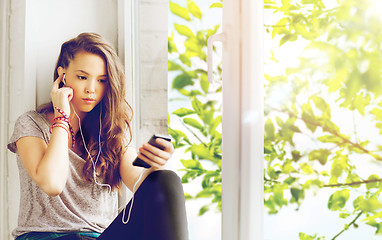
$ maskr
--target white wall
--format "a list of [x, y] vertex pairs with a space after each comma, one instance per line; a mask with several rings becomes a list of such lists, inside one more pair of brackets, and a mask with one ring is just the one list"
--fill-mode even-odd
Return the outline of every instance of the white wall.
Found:
[[49, 101], [50, 84], [53, 80], [53, 70], [59, 53], [60, 47], [63, 42], [72, 38], [83, 32], [96, 32], [100, 34], [112, 43], [117, 48], [118, 25], [117, 24], [117, 0], [100, 0], [96, 1], [92, 0], [69, 0], [63, 1], [41, 0], [34, 0], [32, 1], [26, 1], [26, 54], [28, 58], [26, 61], [28, 62], [26, 70], [28, 78], [36, 78], [37, 92], [37, 105]]
[[167, 134], [167, 106], [168, 102], [167, 95], [167, 87], [168, 81], [167, 72], [168, 50], [167, 46], [168, 42], [168, 0], [141, 0], [139, 7], [139, 26], [139, 65], [137, 70], [140, 80], [137, 84], [139, 89], [140, 95], [136, 101], [141, 105], [136, 112], [136, 116], [140, 119], [138, 124], [139, 134], [136, 142], [141, 143], [145, 141], [154, 133]]

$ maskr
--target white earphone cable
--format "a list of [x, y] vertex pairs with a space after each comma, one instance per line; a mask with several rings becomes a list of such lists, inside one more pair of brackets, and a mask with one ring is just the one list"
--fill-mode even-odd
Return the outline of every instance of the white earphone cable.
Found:
[[85, 140], [83, 134], [81, 126], [81, 122], [80, 118], [76, 112], [72, 104], [72, 108], [74, 112], [78, 119], [79, 123], [79, 128], [85, 149], [92, 162], [93, 168], [93, 177], [96, 184], [100, 186], [108, 187], [109, 189], [109, 194], [111, 191], [111, 186], [108, 184], [104, 184], [100, 183], [97, 181], [96, 172], [96, 164], [99, 158], [99, 156], [101, 152], [101, 142], [100, 138], [102, 125], [101, 121], [101, 117], [102, 109], [101, 107], [100, 114], [99, 122], [100, 124], [99, 133], [99, 137], [98, 141], [99, 149], [95, 162], [94, 162], [92, 157], [86, 146]]
[[[101, 107], [100, 114], [99, 122], [100, 126], [99, 133], [99, 137], [98, 141], [99, 149], [95, 162], [94, 162], [92, 157], [86, 146], [85, 140], [83, 134], [81, 126], [81, 121], [73, 106], [72, 107], [72, 108], [79, 122], [79, 128], [82, 139], [84, 146], [85, 149], [92, 162], [93, 168], [93, 177], [96, 184], [100, 186], [107, 187], [109, 188], [109, 194], [111, 191], [111, 186], [108, 184], [104, 184], [100, 183], [97, 181], [96, 172], [96, 164], [99, 158], [99, 157], [101, 150], [101, 139], [100, 135], [101, 135], [102, 124], [101, 117], [102, 109]], [[146, 170], [147, 169], [143, 169], [141, 172], [139, 177], [135, 183], [133, 187], [133, 195], [131, 201], [131, 203], [128, 214], [128, 217], [126, 221], [124, 220], [125, 218], [126, 204], [124, 207], [123, 211], [122, 222], [123, 224], [127, 224], [129, 222], [133, 205], [134, 201], [135, 191], [136, 193], [136, 187], [138, 183], [142, 178], [143, 174]]]
[[130, 218], [133, 205], [134, 201], [135, 191], [136, 193], [136, 187], [138, 183], [141, 179], [143, 175], [143, 174], [146, 170], [147, 169], [143, 169], [140, 174], [139, 178], [138, 179], [135, 183], [133, 187], [133, 195], [131, 201], [131, 203], [128, 214], [128, 217], [126, 221], [124, 220], [125, 218], [125, 213], [127, 205], [124, 206], [122, 218], [122, 222], [123, 224], [127, 224], [129, 222]]

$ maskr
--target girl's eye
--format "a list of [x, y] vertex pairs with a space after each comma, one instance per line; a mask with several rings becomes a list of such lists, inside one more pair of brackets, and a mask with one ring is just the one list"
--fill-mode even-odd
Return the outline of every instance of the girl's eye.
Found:
[[106, 83], [107, 81], [107, 79], [100, 79], [98, 80], [102, 83]]
[[78, 77], [77, 75], [78, 79], [82, 80], [86, 80], [87, 78], [84, 76], [82, 76], [78, 75]]

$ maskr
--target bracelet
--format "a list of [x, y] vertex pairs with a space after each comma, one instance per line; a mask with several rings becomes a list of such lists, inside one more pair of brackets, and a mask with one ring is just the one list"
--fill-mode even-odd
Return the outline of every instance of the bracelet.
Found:
[[67, 127], [61, 123], [57, 123], [55, 124], [54, 124], [50, 127], [49, 132], [52, 133], [52, 129], [55, 127], [59, 127], [64, 129], [67, 133], [68, 135], [68, 140], [70, 136], [71, 135], [69, 131], [68, 127]]
[[69, 119], [68, 115], [62, 110], [59, 108], [55, 106], [54, 108], [67, 119]]
[[[68, 125], [69, 131], [70, 129], [70, 134], [72, 138], [72, 148], [74, 148], [75, 142], [75, 137], [73, 129], [70, 123], [70, 121], [69, 117], [64, 111], [57, 107], [54, 107], [62, 116], [55, 117], [53, 120], [52, 129], [54, 126], [54, 125], [62, 121], [67, 123]], [[69, 136], [69, 132], [68, 130], [68, 134]]]

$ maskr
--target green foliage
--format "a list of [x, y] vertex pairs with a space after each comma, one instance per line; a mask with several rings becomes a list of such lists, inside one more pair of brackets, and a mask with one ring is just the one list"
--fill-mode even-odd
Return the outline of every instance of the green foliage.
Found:
[[[180, 102], [182, 106], [170, 114], [169, 133], [174, 140], [174, 146], [177, 151], [182, 150], [190, 158], [182, 160], [184, 174], [181, 179], [184, 184], [196, 181], [201, 181], [200, 191], [194, 195], [185, 192], [186, 200], [205, 198], [210, 199], [210, 203], [200, 207], [199, 216], [214, 208], [221, 212], [221, 185], [222, 181], [221, 174], [222, 144], [221, 124], [222, 120], [221, 103], [221, 83], [209, 84], [207, 77], [207, 41], [209, 37], [217, 32], [220, 26], [216, 25], [209, 29], [200, 29], [202, 18], [208, 14], [209, 9], [200, 9], [195, 1], [188, 0], [184, 7], [174, 2], [170, 2], [170, 12], [179, 17], [179, 23], [174, 24], [175, 31], [170, 34], [168, 46], [169, 52], [168, 71], [174, 76], [171, 81], [173, 94], [180, 96], [169, 100]], [[212, 8], [223, 7], [220, 1], [209, 6]], [[221, 64], [215, 73], [221, 75]]]
[[305, 233], [300, 232], [299, 235], [299, 240], [323, 240], [326, 238], [324, 237], [317, 237], [317, 234], [313, 236], [305, 234]]
[[[269, 214], [277, 214], [281, 208], [292, 205], [299, 206], [304, 203], [306, 193], [324, 190], [334, 190], [327, 201], [328, 210], [339, 212], [339, 218], [352, 220], [331, 239], [335, 239], [351, 226], [356, 227], [358, 219], [375, 228], [376, 235], [382, 233], [382, 208], [381, 197], [382, 187], [379, 167], [375, 167], [374, 173], [366, 176], [356, 167], [361, 162], [370, 162], [377, 166], [381, 164], [382, 146], [378, 140], [382, 133], [382, 86], [381, 82], [382, 64], [382, 52], [380, 48], [382, 37], [382, 19], [373, 0], [341, 0], [337, 1], [315, 0], [264, 0], [265, 12], [272, 14], [272, 22], [265, 22], [266, 31], [278, 46], [270, 49], [270, 58], [266, 61], [265, 84], [265, 108], [264, 143], [265, 165], [264, 205]], [[281, 52], [299, 45], [304, 45], [298, 63], [293, 66], [280, 66]], [[299, 233], [299, 239], [325, 239], [320, 237]], [[283, 69], [280, 73], [274, 69]], [[365, 131], [374, 132], [368, 135]]]

